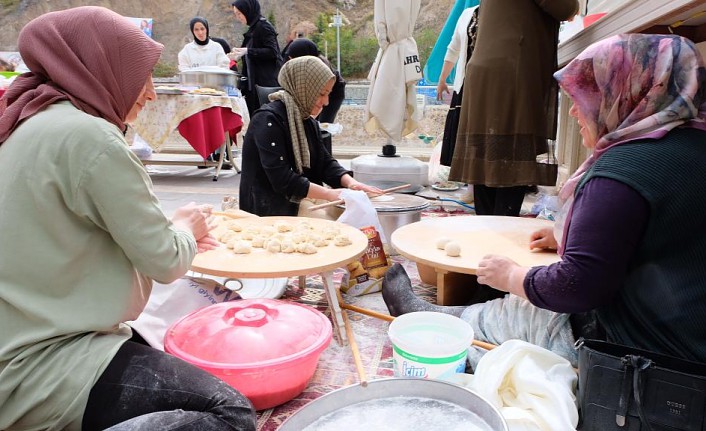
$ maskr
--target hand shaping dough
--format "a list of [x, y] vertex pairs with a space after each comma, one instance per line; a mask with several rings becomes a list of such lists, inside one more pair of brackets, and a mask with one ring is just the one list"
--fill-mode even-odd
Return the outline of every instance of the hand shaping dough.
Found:
[[449, 241], [445, 246], [445, 250], [447, 255], [451, 257], [456, 257], [460, 256], [461, 249], [460, 244], [454, 241]]

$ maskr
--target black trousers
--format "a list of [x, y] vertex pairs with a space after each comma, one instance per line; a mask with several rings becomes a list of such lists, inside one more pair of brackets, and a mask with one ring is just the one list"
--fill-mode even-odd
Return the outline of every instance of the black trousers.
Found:
[[475, 211], [477, 215], [519, 216], [521, 208], [525, 195], [529, 188], [528, 186], [496, 187], [474, 184], [473, 189]]
[[136, 431], [141, 430], [205, 430], [255, 431], [256, 427], [256, 416], [250, 401], [229, 385], [212, 375], [174, 356], [140, 343], [138, 335], [123, 345], [91, 390], [83, 419], [82, 430]]

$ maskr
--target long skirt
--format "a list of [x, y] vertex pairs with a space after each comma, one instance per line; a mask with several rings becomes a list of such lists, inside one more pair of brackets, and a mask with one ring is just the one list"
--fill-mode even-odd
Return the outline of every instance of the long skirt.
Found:
[[446, 117], [442, 142], [442, 147], [440, 159], [440, 163], [445, 166], [451, 166], [456, 140], [461, 108], [462, 94], [463, 90], [462, 87], [459, 93], [454, 91], [451, 98], [449, 110]]

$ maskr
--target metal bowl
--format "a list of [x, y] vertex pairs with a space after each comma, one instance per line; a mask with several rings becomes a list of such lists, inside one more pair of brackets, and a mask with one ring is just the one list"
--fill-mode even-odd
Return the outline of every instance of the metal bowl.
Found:
[[214, 67], [212, 68], [196, 68], [187, 70], [180, 72], [180, 85], [187, 87], [197, 86], [203, 88], [211, 88], [227, 92], [231, 89], [236, 88], [237, 74], [229, 70], [221, 68]]
[[[277, 431], [300, 431], [315, 422], [323, 416], [354, 404], [374, 400], [383, 400], [403, 396], [425, 398], [451, 403], [469, 411], [485, 422], [486, 427], [481, 429], [489, 429], [495, 431], [508, 431], [507, 423], [499, 411], [486, 400], [474, 392], [458, 385], [437, 380], [431, 380], [415, 378], [393, 378], [370, 381], [365, 388], [358, 384], [333, 391], [309, 403], [296, 412], [279, 427]], [[391, 414], [389, 424], [380, 424], [381, 429], [394, 424], [396, 418]], [[448, 429], [449, 424], [439, 423], [436, 430]]]

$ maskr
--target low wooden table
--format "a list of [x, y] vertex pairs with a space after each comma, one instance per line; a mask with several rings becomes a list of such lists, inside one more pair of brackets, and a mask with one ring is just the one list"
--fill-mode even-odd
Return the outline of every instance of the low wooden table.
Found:
[[[391, 244], [401, 255], [411, 260], [434, 268], [437, 276], [437, 304], [448, 305], [453, 301], [455, 287], [446, 286], [446, 275], [452, 273], [475, 274], [480, 261], [485, 255], [494, 254], [506, 256], [524, 266], [535, 266], [548, 265], [561, 260], [555, 251], [530, 251], [529, 246], [529, 238], [531, 233], [543, 227], [551, 227], [553, 223], [547, 220], [513, 217], [468, 215], [461, 216], [425, 219], [399, 228], [391, 236]], [[445, 250], [436, 249], [436, 241], [442, 237], [447, 237], [461, 244], [461, 255], [457, 257], [446, 256]]]
[[[307, 221], [313, 228], [315, 232], [321, 232], [327, 227], [334, 227], [351, 239], [352, 244], [345, 246], [335, 246], [332, 241], [327, 246], [318, 248], [317, 253], [308, 255], [300, 253], [272, 253], [260, 248], [253, 248], [250, 254], [237, 254], [225, 247], [198, 254], [193, 261], [191, 269], [196, 272], [217, 276], [235, 278], [273, 278], [299, 276], [301, 281], [308, 274], [320, 274], [324, 285], [325, 295], [330, 307], [335, 336], [339, 342], [344, 345], [348, 342], [344, 328], [344, 323], [333, 280], [334, 270], [347, 264], [363, 255], [368, 245], [368, 238], [360, 230], [344, 224], [328, 220], [300, 217], [250, 217], [237, 219], [243, 227], [254, 226], [258, 227], [273, 226], [278, 220], [294, 225]], [[216, 237], [226, 228], [221, 223], [212, 231]]]

